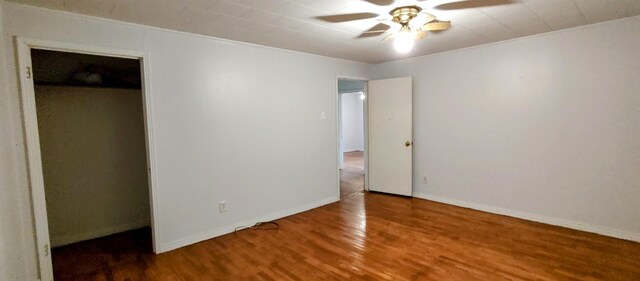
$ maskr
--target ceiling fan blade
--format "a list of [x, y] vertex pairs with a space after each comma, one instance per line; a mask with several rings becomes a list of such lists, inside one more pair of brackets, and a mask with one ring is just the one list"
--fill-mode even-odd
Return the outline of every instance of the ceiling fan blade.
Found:
[[398, 29], [402, 26], [399, 23], [395, 22], [391, 19], [377, 19], [377, 21], [385, 24], [389, 26], [393, 29]]
[[433, 21], [422, 26], [421, 30], [426, 31], [442, 31], [450, 28], [451, 26], [451, 22], [449, 21]]
[[[423, 38], [427, 36], [428, 33], [425, 31], [419, 30], [415, 32], [415, 40], [418, 40]], [[383, 41], [388, 41], [393, 40], [396, 36], [396, 34], [391, 34], [383, 39]]]
[[378, 31], [374, 32], [364, 32], [355, 38], [358, 39], [374, 37], [381, 35], [385, 33], [385, 31]]
[[430, 22], [436, 19], [436, 16], [435, 16], [431, 14], [426, 12], [422, 12], [423, 16], [424, 14], [426, 18], [426, 20], [425, 24], [426, 23]]
[[390, 26], [383, 23], [378, 23], [378, 24], [372, 27], [355, 38], [365, 38], [378, 36], [384, 33], [391, 28], [390, 27]]
[[328, 22], [335, 23], [351, 21], [367, 19], [372, 18], [379, 16], [378, 14], [374, 13], [354, 13], [350, 14], [341, 14], [337, 15], [319, 16], [315, 18]]
[[449, 3], [441, 4], [434, 7], [434, 9], [443, 10], [453, 10], [462, 9], [479, 8], [493, 6], [506, 5], [516, 3], [512, 0], [464, 0], [466, 1], [461, 1]]
[[377, 24], [366, 31], [364, 32], [366, 33], [385, 32], [391, 28], [389, 25], [383, 23], [379, 23]]
[[391, 5], [396, 1], [394, 0], [362, 0], [368, 2], [375, 5], [382, 6], [387, 6]]
[[419, 14], [409, 22], [409, 25], [412, 30], [420, 29], [425, 24], [433, 21], [436, 20], [436, 17], [428, 13], [424, 12]]

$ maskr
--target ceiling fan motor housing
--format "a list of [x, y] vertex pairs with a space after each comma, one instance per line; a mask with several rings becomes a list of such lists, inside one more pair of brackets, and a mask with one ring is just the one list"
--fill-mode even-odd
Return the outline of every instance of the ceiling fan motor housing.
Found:
[[416, 6], [401, 6], [403, 7], [398, 7], [391, 10], [389, 14], [393, 17], [393, 21], [400, 24], [405, 25], [419, 14], [422, 9], [420, 7]]

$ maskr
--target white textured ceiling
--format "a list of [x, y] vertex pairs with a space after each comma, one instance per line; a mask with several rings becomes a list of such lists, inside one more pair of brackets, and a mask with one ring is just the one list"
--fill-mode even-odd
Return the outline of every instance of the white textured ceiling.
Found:
[[[360, 0], [57, 0], [8, 0], [14, 2], [152, 26], [310, 53], [339, 58], [374, 63], [440, 52], [515, 38], [614, 19], [640, 15], [640, 0], [471, 0], [479, 3], [506, 2], [510, 4], [453, 10], [439, 9], [457, 0], [397, 1], [391, 6], [379, 6]], [[388, 11], [396, 6], [417, 4], [441, 20], [452, 20], [452, 28], [444, 32], [434, 33], [419, 41], [411, 53], [403, 55], [394, 52], [392, 43], [380, 41], [385, 35], [371, 38], [355, 39], [359, 34], [378, 23], [375, 18], [343, 23], [330, 23], [318, 20], [317, 16], [363, 12], [372, 12], [388, 18]]]

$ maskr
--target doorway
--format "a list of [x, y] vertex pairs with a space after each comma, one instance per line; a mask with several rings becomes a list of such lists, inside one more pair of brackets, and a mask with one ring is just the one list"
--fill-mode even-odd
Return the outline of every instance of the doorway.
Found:
[[365, 188], [366, 139], [365, 134], [366, 130], [365, 126], [366, 114], [366, 81], [353, 79], [338, 78], [338, 130], [339, 140], [338, 151], [340, 183], [340, 198], [343, 199], [363, 192]]
[[[55, 263], [57, 269], [61, 265], [76, 270], [92, 262], [87, 259], [97, 255], [94, 241], [104, 244], [104, 239], [118, 233], [130, 232], [149, 254], [155, 252], [155, 240], [152, 173], [153, 169], [148, 94], [145, 90], [145, 54], [94, 47], [19, 38], [17, 41], [23, 111], [35, 232], [40, 280], [53, 280]], [[64, 254], [73, 248], [76, 253], [79, 247], [88, 248], [84, 256]], [[122, 243], [117, 238], [111, 246], [102, 249], [118, 249]]]
[[[358, 194], [364, 190], [406, 196], [412, 196], [413, 189], [412, 180], [412, 160], [413, 156], [412, 119], [413, 82], [411, 77], [403, 77], [375, 80], [363, 80], [337, 77], [337, 90], [338, 165], [339, 169], [338, 173], [341, 199]], [[346, 117], [348, 109], [343, 109], [347, 103], [343, 98], [348, 99], [348, 95], [354, 93], [362, 98], [362, 118], [364, 147], [361, 159], [358, 148], [354, 149], [346, 142], [348, 129], [343, 121]]]

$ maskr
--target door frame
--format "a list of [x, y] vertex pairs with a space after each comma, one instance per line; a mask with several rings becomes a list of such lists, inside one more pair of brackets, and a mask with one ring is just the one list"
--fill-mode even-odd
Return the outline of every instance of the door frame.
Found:
[[15, 43], [17, 51], [18, 74], [25, 141], [27, 155], [27, 168], [29, 181], [33, 219], [34, 235], [36, 246], [39, 280], [53, 280], [53, 275], [49, 233], [43, 173], [37, 119], [31, 55], [31, 50], [36, 49], [133, 59], [140, 60], [141, 82], [147, 162], [148, 180], [153, 251], [158, 254], [157, 231], [159, 221], [157, 207], [157, 197], [155, 187], [156, 177], [152, 117], [152, 97], [150, 87], [149, 70], [149, 53], [70, 43], [21, 37], [15, 37]]
[[[342, 107], [341, 99], [341, 95], [339, 91], [339, 80], [355, 80], [364, 82], [363, 91], [366, 98], [368, 95], [368, 82], [370, 79], [345, 75], [336, 75], [336, 94], [335, 98], [336, 118], [336, 154], [337, 158], [336, 162], [337, 166], [336, 173], [337, 196], [340, 201], [340, 181], [341, 153], [341, 140], [342, 122], [341, 105]], [[368, 166], [368, 109], [367, 98], [364, 99], [363, 106], [364, 148], [364, 171], [365, 175], [364, 182], [364, 190], [368, 192], [368, 179], [369, 175]]]

